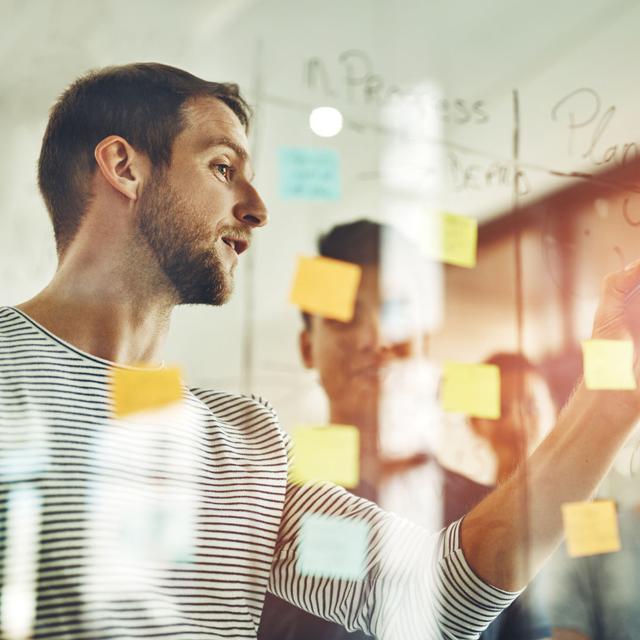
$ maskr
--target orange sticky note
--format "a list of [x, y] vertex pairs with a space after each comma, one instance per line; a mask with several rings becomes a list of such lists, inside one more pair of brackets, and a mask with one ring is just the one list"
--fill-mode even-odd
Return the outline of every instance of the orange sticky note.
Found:
[[440, 213], [432, 224], [428, 225], [428, 231], [425, 240], [425, 248], [428, 255], [443, 262], [454, 265], [469, 268], [475, 267], [477, 262], [477, 248], [478, 224], [475, 218], [447, 213]]
[[446, 411], [463, 413], [467, 415], [481, 418], [498, 419], [500, 415], [500, 372], [498, 366], [489, 364], [477, 364], [455, 363], [449, 362], [444, 365], [442, 392], [442, 399], [443, 407]]
[[297, 562], [297, 569], [301, 575], [322, 576], [356, 580], [362, 578], [365, 572], [369, 532], [369, 525], [362, 520], [312, 513], [307, 513], [302, 517]]
[[614, 389], [631, 390], [636, 388], [636, 382], [633, 369], [634, 357], [634, 346], [631, 340], [608, 340], [595, 339], [582, 341], [583, 359], [583, 367], [585, 384], [588, 389]]
[[569, 503], [562, 505], [562, 514], [568, 552], [571, 557], [578, 557], [619, 551], [621, 547], [615, 503], [611, 501], [597, 501], [595, 502], [581, 502]]
[[291, 482], [302, 483], [312, 481], [328, 481], [349, 488], [355, 488], [359, 482], [359, 451], [360, 435], [357, 427], [346, 425], [331, 425], [327, 426], [298, 427], [292, 432], [293, 450], [293, 462], [291, 472]]
[[123, 417], [130, 414], [142, 411], [157, 410], [178, 402], [182, 399], [183, 391], [181, 380], [181, 373], [179, 368], [169, 368], [153, 370], [114, 368], [112, 372], [112, 396], [114, 407], [114, 413], [116, 417]]
[[300, 257], [290, 297], [290, 301], [304, 311], [313, 314], [345, 322], [350, 321], [353, 316], [357, 292], [361, 277], [361, 267], [355, 264], [323, 257]]

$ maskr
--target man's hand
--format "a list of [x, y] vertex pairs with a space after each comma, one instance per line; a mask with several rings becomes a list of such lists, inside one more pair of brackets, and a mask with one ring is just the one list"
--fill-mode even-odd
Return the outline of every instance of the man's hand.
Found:
[[[634, 344], [634, 370], [636, 381], [640, 379], [640, 303], [640, 260], [636, 260], [630, 264], [623, 270], [608, 275], [603, 282], [601, 297], [595, 316], [592, 335], [593, 339], [616, 340], [631, 340]], [[608, 403], [617, 402], [619, 408], [632, 412], [632, 419], [636, 419], [640, 411], [640, 390], [633, 391], [595, 392], [602, 395], [602, 403]]]
[[636, 343], [640, 340], [640, 289], [628, 299], [629, 294], [640, 284], [640, 259], [626, 266], [624, 270], [610, 274], [604, 279], [601, 296], [594, 320], [593, 339], [604, 339], [617, 340], [634, 339]]

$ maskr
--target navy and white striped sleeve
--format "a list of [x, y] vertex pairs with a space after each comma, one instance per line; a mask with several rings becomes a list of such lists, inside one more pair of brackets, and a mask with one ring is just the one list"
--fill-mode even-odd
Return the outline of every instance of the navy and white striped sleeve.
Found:
[[[474, 574], [464, 557], [460, 544], [460, 520], [435, 534], [393, 514], [385, 512], [372, 503], [349, 493], [342, 488], [328, 483], [311, 483], [303, 485], [289, 485], [283, 518], [271, 572], [269, 588], [272, 593], [309, 612], [342, 625], [349, 630], [358, 629], [384, 640], [447, 638], [454, 639], [474, 639], [505, 608], [516, 598], [519, 592], [507, 592], [486, 584]], [[308, 513], [364, 521], [369, 527], [368, 548], [363, 578], [355, 579], [301, 575], [297, 563], [302, 517]]]

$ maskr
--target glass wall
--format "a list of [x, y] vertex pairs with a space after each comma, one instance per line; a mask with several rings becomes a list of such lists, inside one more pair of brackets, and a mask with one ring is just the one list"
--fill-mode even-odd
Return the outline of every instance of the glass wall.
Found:
[[[3, 637], [256, 637], [290, 638], [344, 638], [340, 626], [381, 637], [473, 637], [506, 607], [482, 638], [633, 638], [638, 632], [637, 579], [638, 437], [630, 427], [608, 459], [583, 458], [598, 479], [549, 513], [537, 494], [552, 492], [528, 458], [554, 427], [559, 413], [585, 372], [590, 391], [634, 388], [632, 341], [590, 342], [603, 278], [639, 257], [639, 89], [632, 70], [640, 55], [635, 26], [640, 10], [634, 2], [482, 2], [240, 0], [84, 3], [66, 0], [35, 3], [2, 2], [0, 262], [0, 337], [7, 370], [0, 368], [0, 533]], [[80, 244], [58, 264], [52, 226], [38, 189], [36, 165], [51, 106], [70, 83], [90, 69], [152, 61], [181, 68], [206, 80], [237, 83], [253, 111], [245, 142], [256, 177], [250, 183], [267, 206], [269, 222], [251, 230], [251, 248], [239, 255], [227, 304], [179, 304], [172, 312], [165, 343], [152, 337], [158, 326], [136, 315], [134, 341], [148, 330], [156, 358], [119, 359], [90, 348], [82, 329], [93, 313], [99, 289], [74, 302], [63, 333], [52, 309], [37, 315], [14, 307], [38, 294], [65, 265], [94, 273], [108, 254], [105, 243]], [[514, 548], [489, 573], [467, 558], [464, 596], [452, 595], [456, 582], [439, 564], [460, 575], [438, 548], [460, 534], [455, 524], [498, 487], [510, 484]], [[239, 565], [211, 553], [211, 564], [247, 579], [225, 594], [225, 578], [203, 576], [213, 590], [199, 593], [194, 582], [202, 568], [209, 504], [225, 504], [214, 547], [229, 546]], [[83, 364], [84, 400], [35, 380], [39, 366], [69, 367], [78, 358], [97, 357], [99, 373]], [[56, 441], [59, 403], [100, 426], [76, 461], [73, 443]], [[221, 392], [265, 398], [282, 439], [279, 451], [258, 417], [235, 423], [234, 401]], [[369, 502], [323, 511], [303, 488], [329, 481], [383, 508], [367, 512]], [[566, 537], [524, 594], [508, 605], [523, 584], [496, 576], [536, 574], [541, 546], [549, 556], [554, 547], [538, 524], [557, 520]], [[86, 572], [69, 593], [46, 576], [49, 553], [58, 572]], [[149, 586], [165, 563], [181, 563], [183, 575]], [[184, 194], [183, 217], [198, 205], [208, 215], [205, 192]], [[220, 603], [235, 595], [250, 603], [237, 620]], [[122, 586], [151, 596], [134, 607], [116, 597]], [[226, 223], [241, 227], [239, 186]], [[176, 424], [193, 426], [194, 448], [175, 435]], [[80, 491], [90, 506], [76, 522], [71, 506]], [[236, 452], [207, 458], [216, 438]], [[25, 369], [12, 369], [23, 348], [35, 352]], [[170, 222], [167, 243], [180, 242], [182, 222]], [[44, 534], [55, 503], [60, 532]], [[124, 481], [114, 472], [124, 464], [141, 472]], [[101, 527], [117, 529], [106, 556]], [[270, 482], [262, 472], [275, 464], [285, 475]], [[65, 463], [84, 480], [65, 485]], [[104, 200], [103, 216], [117, 211], [122, 201]], [[252, 528], [264, 545], [242, 547]], [[417, 579], [418, 559], [404, 554], [409, 547], [428, 565]], [[212, 221], [229, 200], [210, 201]], [[118, 368], [162, 362], [158, 371]], [[338, 504], [344, 495], [328, 493], [319, 502]], [[253, 523], [242, 534], [233, 528], [245, 517]], [[230, 488], [228, 495], [206, 493], [213, 486]], [[144, 411], [174, 404], [151, 418]], [[289, 490], [277, 484], [289, 473]], [[566, 476], [581, 473], [578, 461]]]

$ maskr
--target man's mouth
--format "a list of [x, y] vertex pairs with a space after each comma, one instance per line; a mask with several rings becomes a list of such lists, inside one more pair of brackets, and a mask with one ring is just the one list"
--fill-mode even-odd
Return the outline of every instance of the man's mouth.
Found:
[[227, 245], [232, 248], [238, 256], [249, 248], [249, 241], [245, 239], [236, 238], [229, 236], [223, 236], [222, 241]]
[[375, 364], [370, 364], [356, 368], [351, 371], [351, 375], [361, 378], [373, 380], [381, 380], [386, 376], [387, 370], [383, 365]]

